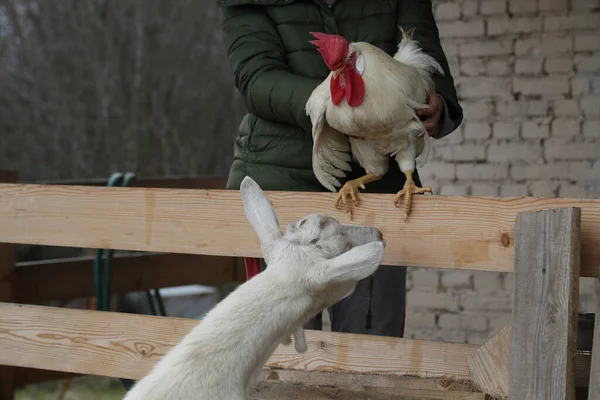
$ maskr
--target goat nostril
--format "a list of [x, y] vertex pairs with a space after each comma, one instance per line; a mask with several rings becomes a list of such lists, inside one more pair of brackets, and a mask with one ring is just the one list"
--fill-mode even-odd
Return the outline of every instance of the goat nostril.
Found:
[[378, 234], [379, 240], [383, 240], [383, 233], [380, 231], [378, 231]]

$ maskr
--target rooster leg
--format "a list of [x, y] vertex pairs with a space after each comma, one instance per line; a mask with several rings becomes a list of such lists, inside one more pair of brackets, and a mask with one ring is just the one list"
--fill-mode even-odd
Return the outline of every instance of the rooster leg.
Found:
[[339, 191], [335, 199], [334, 204], [336, 208], [339, 208], [340, 204], [342, 204], [347, 213], [351, 213], [351, 207], [349, 201], [349, 197], [355, 206], [358, 206], [359, 201], [358, 196], [358, 188], [365, 189], [365, 184], [379, 180], [381, 177], [377, 175], [371, 173], [367, 173], [367, 174], [359, 178], [346, 182], [343, 186]]
[[417, 194], [432, 193], [432, 188], [428, 187], [419, 188], [414, 182], [412, 175], [412, 171], [403, 171], [406, 177], [406, 182], [404, 188], [395, 195], [394, 202], [397, 207], [401, 196], [405, 196], [405, 221], [410, 213], [412, 202], [412, 195]]

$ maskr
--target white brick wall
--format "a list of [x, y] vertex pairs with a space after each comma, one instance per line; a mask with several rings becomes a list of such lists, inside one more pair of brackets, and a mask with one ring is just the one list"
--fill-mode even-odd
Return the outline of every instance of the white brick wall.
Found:
[[[465, 114], [464, 124], [448, 137], [435, 142], [429, 163], [421, 171], [422, 180], [438, 194], [458, 195], [600, 197], [600, 0], [542, 0], [536, 1], [508, 0], [434, 0], [434, 10], [439, 26], [441, 39], [453, 74]], [[513, 274], [409, 268], [407, 337], [475, 343], [483, 343], [510, 321]], [[581, 312], [593, 312], [593, 280], [585, 278], [581, 280]]]

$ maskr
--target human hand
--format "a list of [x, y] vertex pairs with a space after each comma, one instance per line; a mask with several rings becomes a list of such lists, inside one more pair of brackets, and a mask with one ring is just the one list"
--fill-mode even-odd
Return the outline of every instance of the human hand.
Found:
[[430, 136], [434, 136], [438, 129], [438, 124], [440, 120], [443, 109], [443, 101], [440, 95], [435, 91], [434, 87], [430, 86], [429, 91], [428, 108], [422, 109], [417, 109], [416, 114], [424, 123], [425, 128]]

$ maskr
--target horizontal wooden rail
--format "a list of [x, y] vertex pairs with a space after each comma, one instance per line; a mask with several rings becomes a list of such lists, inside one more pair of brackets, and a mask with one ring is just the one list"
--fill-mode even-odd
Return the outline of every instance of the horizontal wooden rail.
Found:
[[[0, 303], [0, 364], [94, 375], [139, 379], [174, 345], [200, 321], [188, 319], [151, 316], [4, 303]], [[315, 331], [306, 331], [308, 350], [302, 354], [296, 353], [293, 346], [280, 346], [268, 362], [269, 367], [306, 370], [372, 372], [433, 377], [444, 376], [468, 379], [468, 371], [465, 360], [478, 346], [411, 340], [368, 335], [360, 335]]]
[[[238, 267], [240, 258], [183, 254], [155, 254], [131, 255], [127, 254], [113, 256], [111, 290], [115, 294], [165, 287], [193, 284], [214, 285], [237, 281], [242, 282], [246, 280]], [[50, 300], [66, 300], [94, 295], [93, 257], [75, 258], [19, 263], [14, 271], [16, 279], [16, 302], [35, 304]]]
[[[0, 304], [0, 364], [82, 374], [138, 379], [145, 375], [166, 353], [174, 345], [200, 321], [188, 319], [174, 318], [4, 303]], [[403, 339], [370, 335], [345, 334], [306, 330], [308, 349], [306, 353], [298, 354], [293, 347], [280, 345], [268, 362], [267, 367], [295, 370], [374, 373], [426, 377], [446, 377], [456, 379], [468, 379], [469, 373], [465, 359], [479, 347], [475, 345]], [[589, 356], [578, 356], [576, 360], [576, 381], [579, 386], [586, 386], [589, 378]]]
[[[0, 242], [195, 254], [260, 257], [259, 241], [244, 217], [239, 191], [92, 187], [51, 185], [29, 185], [1, 184], [0, 192]], [[600, 276], [600, 200], [586, 199], [514, 198], [417, 196], [410, 218], [405, 223], [402, 210], [393, 205], [393, 194], [364, 194], [351, 223], [374, 225], [384, 233], [388, 243], [383, 264], [393, 265], [464, 269], [509, 272], [513, 270], [514, 239], [514, 221], [518, 212], [575, 206], [582, 208], [582, 276]], [[325, 212], [346, 223], [351, 222], [347, 214], [333, 208], [334, 193], [267, 192], [283, 226], [310, 213]]]

